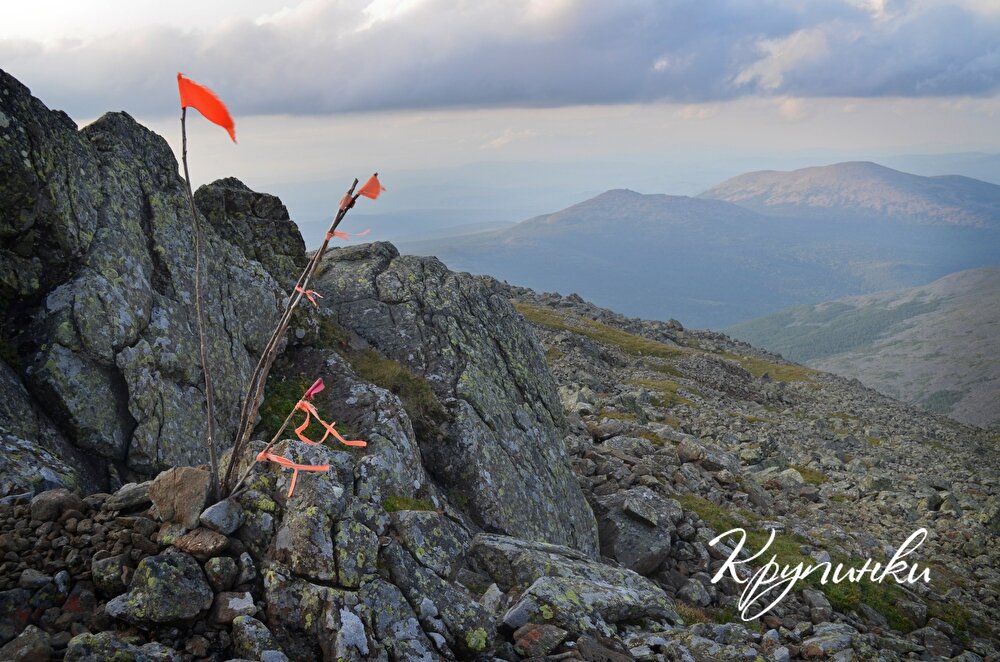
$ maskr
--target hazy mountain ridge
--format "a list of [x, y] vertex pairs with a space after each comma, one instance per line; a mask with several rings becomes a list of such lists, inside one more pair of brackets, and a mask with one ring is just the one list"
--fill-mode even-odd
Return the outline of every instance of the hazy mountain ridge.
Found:
[[919, 287], [839, 299], [815, 305], [801, 306], [730, 327], [726, 333], [823, 370], [859, 379], [868, 386], [964, 422], [987, 426], [1000, 424], [1000, 356], [997, 351], [1000, 334], [1000, 267], [966, 270]]
[[870, 162], [846, 162], [832, 165], [806, 168], [789, 172], [765, 171], [747, 173], [728, 180], [703, 193], [700, 197], [725, 200], [762, 213], [816, 220], [877, 220], [926, 225], [950, 225], [981, 228], [1000, 228], [1000, 186], [957, 175], [926, 177], [902, 172]]
[[[968, 201], [948, 218], [965, 218], [961, 224], [942, 222], [910, 224], [896, 221], [893, 209], [930, 208], [920, 196], [895, 204], [878, 223], [847, 210], [834, 222], [774, 214], [772, 209], [754, 211], [742, 199], [739, 204], [713, 198], [644, 194], [618, 188], [551, 214], [537, 216], [505, 229], [473, 235], [398, 242], [405, 252], [437, 256], [454, 269], [487, 274], [538, 290], [574, 292], [626, 314], [662, 319], [674, 317], [702, 327], [719, 328], [796, 305], [925, 283], [960, 270], [1000, 263], [1000, 197], [991, 197], [1000, 187], [962, 177], [917, 177], [871, 164], [842, 164], [847, 170], [895, 173], [911, 183], [946, 189], [950, 194], [935, 194], [939, 200]], [[834, 186], [833, 179], [815, 187], [817, 199]], [[839, 172], [839, 166], [812, 169], [814, 176]], [[969, 193], [979, 190], [987, 192], [981, 200]], [[870, 186], [882, 186], [876, 177]]]

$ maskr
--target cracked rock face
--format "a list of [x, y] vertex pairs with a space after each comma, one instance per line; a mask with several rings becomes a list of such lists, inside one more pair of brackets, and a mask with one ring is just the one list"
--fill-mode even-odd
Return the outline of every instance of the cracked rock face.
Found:
[[491, 280], [452, 272], [436, 259], [400, 255], [390, 244], [376, 243], [331, 251], [324, 259], [316, 287], [324, 296], [323, 304], [341, 327], [353, 332], [381, 354], [403, 364], [428, 382], [450, 418], [438, 436], [425, 435], [418, 439], [425, 467], [438, 483], [457, 498], [479, 526], [487, 530], [511, 533], [529, 539], [563, 544], [597, 555], [596, 523], [570, 467], [560, 431], [564, 417], [556, 388], [537, 342], [503, 294], [492, 287]]
[[[108, 463], [127, 475], [150, 475], [167, 466], [196, 464], [206, 460], [204, 402], [194, 303], [193, 225], [176, 161], [165, 141], [123, 113], [109, 113], [80, 131], [64, 113], [49, 110], [12, 77], [0, 71], [0, 167], [6, 176], [0, 190], [0, 303], [5, 315], [0, 335], [15, 378], [2, 380], [29, 393], [38, 418], [57, 423], [50, 435], [27, 428], [0, 408], [0, 429], [34, 444], [75, 468], [62, 484], [80, 483], [83, 488], [106, 487]], [[205, 292], [209, 345], [218, 413], [217, 436], [224, 448], [235, 432], [242, 388], [278, 314], [283, 295], [276, 278], [285, 279], [303, 257], [301, 238], [280, 202], [250, 191], [233, 179], [199, 190], [211, 221], [205, 224]], [[254, 235], [265, 226], [278, 238], [269, 250], [249, 251]], [[76, 451], [97, 460], [98, 470], [88, 470], [72, 456]], [[246, 220], [242, 233], [233, 229]]]

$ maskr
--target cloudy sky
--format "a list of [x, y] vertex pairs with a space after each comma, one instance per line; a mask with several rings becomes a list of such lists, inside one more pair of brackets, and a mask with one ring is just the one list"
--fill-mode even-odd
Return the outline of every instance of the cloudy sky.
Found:
[[[209, 2], [202, 0], [37, 0], [6, 5], [0, 29], [0, 66], [25, 82], [40, 99], [85, 124], [107, 110], [125, 110], [176, 143], [178, 107], [174, 78], [178, 70], [216, 90], [236, 117], [239, 145], [230, 145], [224, 132], [203, 122], [192, 122], [192, 156], [196, 182], [234, 173], [253, 185], [275, 187], [300, 214], [314, 214], [315, 183], [378, 169], [401, 182], [393, 208], [448, 205], [455, 199], [426, 193], [443, 173], [476, 172], [454, 186], [467, 187], [470, 207], [489, 203], [474, 192], [504, 172], [514, 173], [506, 189], [518, 189], [516, 172], [533, 181], [540, 165], [568, 175], [543, 178], [567, 200], [582, 192], [630, 184], [645, 192], [694, 193], [727, 172], [823, 159], [874, 158], [878, 155], [1000, 151], [1000, 0], [510, 0], [493, 2], [426, 0], [241, 0]], [[560, 198], [530, 197], [517, 210], [555, 203]]]

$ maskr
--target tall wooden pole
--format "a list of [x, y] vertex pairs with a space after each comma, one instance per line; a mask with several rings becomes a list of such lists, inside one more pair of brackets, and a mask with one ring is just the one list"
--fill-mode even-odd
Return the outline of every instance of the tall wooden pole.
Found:
[[217, 451], [215, 441], [214, 406], [214, 397], [211, 374], [209, 367], [206, 333], [206, 321], [202, 288], [202, 248], [203, 240], [202, 227], [194, 202], [187, 160], [186, 115], [186, 107], [183, 107], [181, 116], [182, 136], [182, 159], [186, 186], [194, 230], [195, 254], [195, 298], [201, 360], [204, 378], [204, 386], [207, 414], [207, 436], [206, 441], [209, 453], [211, 477], [210, 481], [211, 499], [214, 500], [219, 493], [219, 471]]

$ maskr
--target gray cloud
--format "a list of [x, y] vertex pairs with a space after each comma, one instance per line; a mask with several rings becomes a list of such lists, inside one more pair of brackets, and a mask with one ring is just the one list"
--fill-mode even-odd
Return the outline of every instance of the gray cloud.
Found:
[[875, 0], [768, 0], [752, 3], [736, 0], [699, 0], [607, 2], [596, 0], [525, 0], [497, 3], [426, 0], [383, 20], [340, 2], [315, 0], [265, 22], [242, 21], [190, 33], [166, 28], [111, 34], [102, 39], [41, 45], [25, 41], [0, 41], [0, 64], [52, 105], [79, 117], [94, 116], [112, 107], [143, 115], [166, 114], [177, 105], [173, 78], [178, 70], [216, 89], [237, 115], [265, 113], [318, 114], [379, 109], [610, 104], [664, 100], [691, 103], [724, 100], [746, 95], [805, 96], [989, 96], [1000, 90], [1000, 12], [976, 11], [974, 2], [908, 2], [893, 4]]

